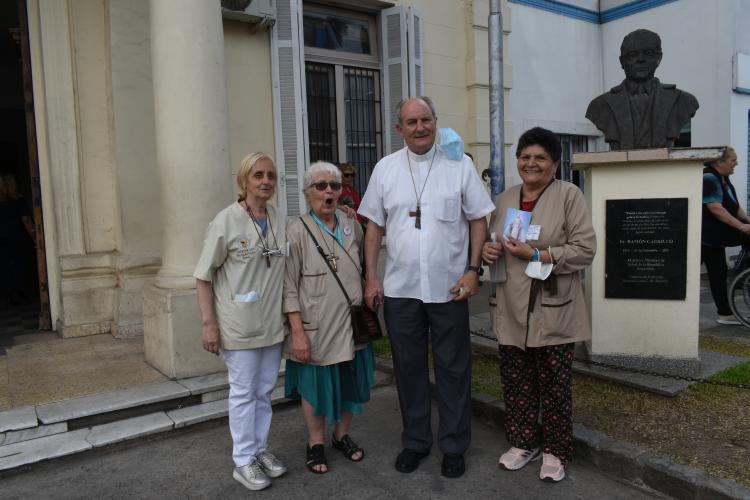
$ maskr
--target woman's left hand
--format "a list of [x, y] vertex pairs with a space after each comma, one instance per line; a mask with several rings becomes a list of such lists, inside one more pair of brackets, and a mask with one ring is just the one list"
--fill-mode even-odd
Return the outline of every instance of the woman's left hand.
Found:
[[529, 261], [534, 257], [534, 249], [529, 245], [514, 238], [509, 238], [505, 240], [504, 246], [508, 253], [518, 258]]

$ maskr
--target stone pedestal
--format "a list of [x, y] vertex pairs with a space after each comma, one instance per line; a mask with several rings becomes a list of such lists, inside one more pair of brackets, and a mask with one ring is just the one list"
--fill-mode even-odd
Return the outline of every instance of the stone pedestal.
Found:
[[179, 378], [200, 375], [225, 369], [221, 359], [202, 350], [200, 318], [192, 274], [201, 251], [205, 229], [209, 221], [232, 200], [232, 185], [228, 143], [229, 139], [223, 33], [220, 3], [202, 0], [150, 0], [150, 11], [157, 161], [159, 175], [162, 225], [162, 265], [155, 279], [155, 285], [144, 292], [144, 341], [147, 361], [170, 378]]
[[[700, 367], [698, 344], [700, 261], [700, 242], [703, 162], [721, 157], [722, 148], [676, 148], [575, 154], [573, 167], [584, 172], [584, 193], [590, 208], [598, 245], [597, 254], [591, 267], [586, 273], [585, 288], [592, 329], [592, 340], [588, 348], [591, 359], [632, 367], [679, 374], [696, 374]], [[641, 291], [628, 298], [606, 298], [605, 291], [606, 274], [605, 270], [607, 239], [614, 236], [607, 233], [607, 203], [616, 200], [664, 199], [674, 200], [687, 198], [687, 229], [685, 269], [686, 274], [684, 298], [667, 300], [637, 297]], [[657, 276], [659, 268], [653, 271], [639, 271], [645, 275], [652, 272]], [[621, 243], [610, 239], [610, 248]], [[648, 237], [643, 240], [645, 245], [651, 244]], [[652, 236], [658, 238], [660, 230]], [[625, 296], [629, 293], [625, 284]]]
[[147, 362], [171, 378], [184, 378], [209, 374], [226, 369], [221, 357], [207, 352], [202, 348], [201, 337], [201, 315], [196, 305], [197, 301], [195, 289], [187, 289], [181, 290], [160, 288], [156, 286], [150, 286], [144, 289], [143, 317], [144, 327], [144, 347]]

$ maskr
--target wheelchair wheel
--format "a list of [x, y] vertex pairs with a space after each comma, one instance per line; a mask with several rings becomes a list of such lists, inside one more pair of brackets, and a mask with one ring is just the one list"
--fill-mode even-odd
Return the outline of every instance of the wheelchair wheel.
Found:
[[729, 301], [730, 307], [737, 320], [741, 322], [744, 326], [750, 328], [750, 267], [737, 275], [732, 282], [729, 288]]

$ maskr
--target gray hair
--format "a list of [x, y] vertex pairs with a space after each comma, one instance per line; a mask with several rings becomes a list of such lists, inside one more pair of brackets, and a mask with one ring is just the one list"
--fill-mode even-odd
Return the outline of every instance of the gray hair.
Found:
[[334, 176], [335, 181], [341, 183], [341, 172], [334, 164], [323, 161], [319, 161], [314, 163], [305, 171], [303, 179], [303, 192], [307, 194], [311, 186], [316, 175], [322, 173], [328, 173]]
[[437, 118], [435, 105], [430, 97], [426, 96], [418, 96], [404, 99], [399, 102], [396, 109], [396, 115], [398, 123], [401, 124], [402, 120], [401, 111], [403, 106], [412, 101], [417, 100], [421, 100], [428, 106], [431, 111], [433, 118]]
[[723, 149], [722, 156], [710, 163], [715, 166], [718, 162], [722, 161], [726, 161], [730, 154], [736, 151], [735, 150], [732, 146], [728, 146]]

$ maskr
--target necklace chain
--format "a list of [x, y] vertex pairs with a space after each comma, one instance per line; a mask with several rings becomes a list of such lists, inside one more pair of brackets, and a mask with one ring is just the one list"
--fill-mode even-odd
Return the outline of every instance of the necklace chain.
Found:
[[[246, 200], [245, 201], [246, 210], [250, 217], [257, 234], [258, 234], [264, 252], [268, 252], [272, 250], [270, 246], [270, 239], [267, 235], [265, 239], [264, 239], [261, 232], [258, 228], [259, 227], [258, 220], [254, 215], [252, 210]], [[273, 241], [276, 248], [272, 249], [278, 251], [279, 249], [278, 243], [272, 226], [271, 217], [268, 216], [268, 211], [266, 211], [266, 218], [269, 229], [273, 238]]]
[[[338, 258], [335, 253], [336, 242], [334, 241], [335, 237], [333, 234], [330, 234], [332, 241], [332, 248], [327, 243], [320, 224], [315, 223], [321, 236], [321, 238], [326, 247], [328, 251], [328, 256], [327, 258], [331, 263], [335, 272], [337, 268], [336, 262]], [[338, 219], [334, 213], [335, 224], [332, 233], [336, 232], [339, 226]]]
[[417, 209], [419, 210], [421, 203], [421, 199], [432, 169], [435, 157], [437, 152], [437, 148], [432, 147], [434, 148], [433, 154], [428, 171], [427, 175], [421, 189], [418, 194], [410, 159], [408, 147], [406, 152], [408, 165], [417, 203]]

